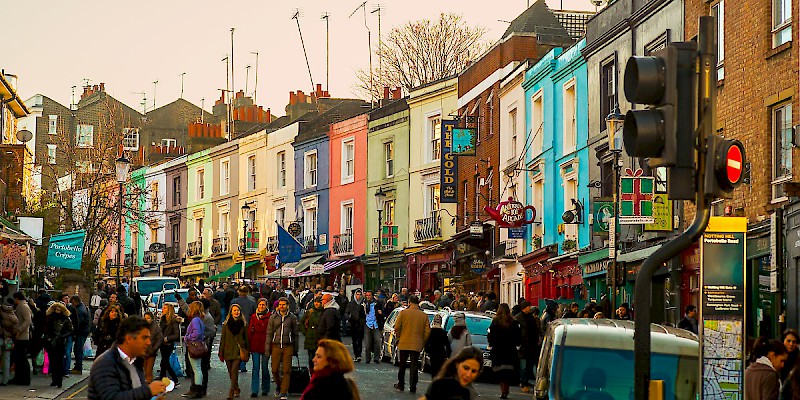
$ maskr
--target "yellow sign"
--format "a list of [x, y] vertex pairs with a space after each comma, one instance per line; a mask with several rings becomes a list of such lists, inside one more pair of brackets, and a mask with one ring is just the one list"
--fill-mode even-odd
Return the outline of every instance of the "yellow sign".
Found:
[[644, 225], [644, 231], [673, 231], [673, 218], [672, 201], [668, 199], [668, 194], [653, 194], [653, 204], [652, 202], [654, 223]]

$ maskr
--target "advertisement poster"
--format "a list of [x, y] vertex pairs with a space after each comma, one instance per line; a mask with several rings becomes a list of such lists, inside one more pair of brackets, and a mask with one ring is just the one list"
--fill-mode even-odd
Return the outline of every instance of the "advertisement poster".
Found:
[[654, 194], [653, 198], [652, 209], [654, 221], [652, 224], [644, 224], [644, 231], [673, 231], [673, 210], [672, 201], [668, 199], [668, 194]]
[[458, 203], [458, 191], [457, 172], [458, 168], [456, 155], [452, 152], [453, 146], [453, 132], [456, 127], [456, 121], [452, 120], [442, 120], [441, 133], [442, 137], [441, 146], [441, 174], [440, 197], [440, 203]]
[[745, 313], [744, 294], [745, 290], [744, 269], [746, 254], [746, 241], [747, 219], [735, 217], [711, 217], [708, 227], [701, 239], [701, 278], [702, 324], [700, 328], [700, 338], [702, 346], [702, 369], [703, 378], [702, 399], [742, 399], [744, 391], [744, 374], [745, 338], [744, 333]]

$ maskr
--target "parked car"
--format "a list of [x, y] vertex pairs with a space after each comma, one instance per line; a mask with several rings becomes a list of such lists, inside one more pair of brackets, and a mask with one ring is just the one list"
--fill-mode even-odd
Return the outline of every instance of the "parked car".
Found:
[[184, 299], [188, 298], [188, 293], [189, 289], [172, 289], [169, 290], [150, 293], [146, 299], [145, 304], [146, 311], [150, 311], [153, 312], [157, 319], [160, 319], [162, 309], [164, 304], [172, 305], [176, 314], [178, 313], [179, 307], [175, 294], [177, 291]]
[[[537, 399], [618, 399], [629, 398], [634, 391], [634, 325], [632, 321], [601, 319], [560, 319], [550, 323], [546, 332], [538, 364], [535, 394]], [[651, 378], [664, 382], [664, 400], [697, 398], [701, 386], [698, 361], [699, 345], [696, 334], [680, 329], [651, 324], [652, 345], [651, 364]]]
[[[445, 308], [437, 312], [443, 316], [443, 328], [447, 333], [454, 326], [455, 320], [454, 316], [457, 312], [465, 314], [465, 320], [467, 328], [470, 333], [473, 346], [481, 350], [483, 354], [483, 361], [484, 369], [481, 375], [488, 374], [488, 368], [491, 368], [492, 364], [488, 348], [488, 330], [494, 316], [482, 312], [460, 311], [453, 311], [448, 308]], [[420, 363], [420, 369], [427, 370], [430, 366], [430, 359], [424, 351], [421, 355], [423, 362]]]
[[131, 286], [131, 295], [135, 300], [134, 294], [137, 294], [143, 303], [141, 308], [143, 313], [147, 311], [149, 303], [148, 296], [153, 293], [171, 289], [176, 289], [180, 288], [180, 283], [177, 277], [171, 277], [159, 276], [157, 277], [139, 277], [133, 278]]
[[[396, 338], [394, 330], [394, 326], [398, 316], [401, 311], [406, 309], [408, 307], [398, 307], [391, 312], [384, 323], [383, 340], [383, 346], [382, 355], [384, 360], [391, 360], [392, 364], [399, 365]], [[422, 310], [428, 316], [429, 322], [432, 322], [434, 317], [438, 312], [431, 310]]]

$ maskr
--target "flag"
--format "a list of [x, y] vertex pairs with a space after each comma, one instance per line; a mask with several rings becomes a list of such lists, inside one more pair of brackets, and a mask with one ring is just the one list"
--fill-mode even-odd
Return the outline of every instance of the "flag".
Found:
[[301, 258], [303, 251], [303, 246], [282, 227], [278, 223], [279, 258], [281, 263], [285, 263], [298, 262]]

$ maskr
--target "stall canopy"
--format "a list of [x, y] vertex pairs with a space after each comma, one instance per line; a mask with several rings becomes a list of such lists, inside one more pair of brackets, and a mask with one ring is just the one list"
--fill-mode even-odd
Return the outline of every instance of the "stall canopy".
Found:
[[[287, 278], [300, 276], [300, 274], [307, 270], [313, 264], [317, 262], [325, 256], [323, 255], [318, 255], [301, 259], [300, 261], [293, 263], [283, 263], [279, 265], [278, 269], [266, 275], [266, 279], [278, 279], [282, 277], [286, 277]], [[282, 274], [282, 269], [287, 267], [294, 267], [294, 274], [290, 276]]]
[[[323, 274], [328, 274], [332, 270], [338, 267], [357, 260], [355, 259], [346, 259], [344, 260], [337, 260], [326, 262], [323, 267]], [[313, 275], [310, 270], [305, 272], [295, 275], [295, 277], [309, 276]]]
[[29, 242], [34, 240], [30, 236], [20, 231], [14, 224], [2, 217], [0, 217], [0, 239], [5, 239], [21, 243]]
[[[236, 273], [241, 271], [241, 264], [236, 264], [224, 271], [208, 278], [207, 281], [213, 281], [222, 279], [227, 278], [231, 276]], [[249, 269], [254, 266], [260, 264], [261, 260], [253, 260], [255, 261], [250, 261], [245, 264], [245, 268]]]

